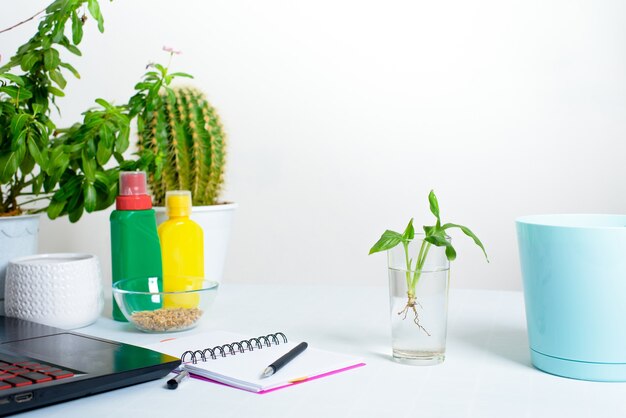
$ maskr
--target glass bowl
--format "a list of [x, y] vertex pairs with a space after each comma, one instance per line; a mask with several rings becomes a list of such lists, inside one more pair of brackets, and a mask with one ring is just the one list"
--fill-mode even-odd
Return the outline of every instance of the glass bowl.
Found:
[[153, 278], [137, 278], [120, 280], [113, 284], [113, 295], [120, 309], [127, 320], [140, 330], [149, 333], [163, 333], [183, 331], [194, 327], [207, 315], [211, 308], [217, 293], [218, 283], [199, 277], [176, 277], [169, 281], [167, 276], [163, 279]]

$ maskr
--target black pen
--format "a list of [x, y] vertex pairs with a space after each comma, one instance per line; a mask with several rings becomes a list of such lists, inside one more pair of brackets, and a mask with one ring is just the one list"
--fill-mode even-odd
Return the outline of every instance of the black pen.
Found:
[[270, 376], [277, 372], [277, 371], [296, 357], [304, 351], [308, 346], [307, 342], [302, 342], [295, 347], [284, 355], [275, 361], [264, 370], [261, 377], [265, 378]]
[[189, 377], [189, 372], [183, 369], [178, 374], [178, 375], [171, 379], [167, 381], [167, 388], [170, 389], [176, 389], [181, 382], [188, 377]]

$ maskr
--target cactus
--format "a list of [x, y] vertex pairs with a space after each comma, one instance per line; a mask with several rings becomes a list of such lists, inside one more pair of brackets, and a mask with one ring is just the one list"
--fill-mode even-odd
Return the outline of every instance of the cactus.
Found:
[[224, 176], [226, 137], [219, 116], [201, 91], [193, 88], [175, 87], [161, 93], [161, 105], [145, 113], [139, 127], [138, 149], [140, 154], [148, 152], [155, 157], [152, 169], [148, 172], [148, 182], [152, 192], [154, 204], [158, 206], [165, 206], [165, 191], [170, 190], [190, 190], [192, 194], [192, 205], [198, 206], [215, 204], [223, 186]]

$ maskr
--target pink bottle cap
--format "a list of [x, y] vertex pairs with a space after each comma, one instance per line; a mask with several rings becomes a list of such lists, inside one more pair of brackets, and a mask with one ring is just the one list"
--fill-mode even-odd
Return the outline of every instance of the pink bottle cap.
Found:
[[120, 172], [119, 183], [119, 195], [123, 196], [132, 195], [143, 195], [147, 194], [147, 188], [146, 173], [142, 171], [138, 171], [136, 172]]
[[138, 171], [134, 172], [120, 172], [119, 185], [119, 195], [116, 199], [116, 210], [143, 210], [150, 209], [152, 206], [151, 199], [147, 192], [147, 188], [146, 173], [142, 171]]

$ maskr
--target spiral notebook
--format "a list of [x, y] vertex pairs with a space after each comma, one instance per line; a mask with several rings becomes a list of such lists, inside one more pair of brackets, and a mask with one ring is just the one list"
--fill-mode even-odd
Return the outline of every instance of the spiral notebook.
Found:
[[273, 333], [251, 338], [235, 333], [220, 331], [213, 331], [185, 337], [164, 340], [145, 347], [160, 352], [181, 358], [185, 368], [193, 377], [197, 377], [256, 393], [265, 393], [304, 382], [317, 379], [366, 365], [359, 359], [349, 355], [309, 347], [301, 354], [270, 377], [261, 379], [261, 374], [267, 366], [296, 346], [300, 342], [292, 342], [281, 332]]

